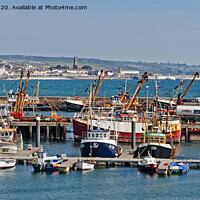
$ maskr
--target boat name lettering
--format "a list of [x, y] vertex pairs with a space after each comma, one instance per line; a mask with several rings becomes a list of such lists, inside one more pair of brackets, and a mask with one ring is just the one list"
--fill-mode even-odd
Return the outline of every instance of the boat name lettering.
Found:
[[93, 147], [95, 148], [98, 148], [98, 143], [93, 143]]
[[113, 145], [109, 145], [110, 150], [111, 149], [114, 149], [114, 146]]

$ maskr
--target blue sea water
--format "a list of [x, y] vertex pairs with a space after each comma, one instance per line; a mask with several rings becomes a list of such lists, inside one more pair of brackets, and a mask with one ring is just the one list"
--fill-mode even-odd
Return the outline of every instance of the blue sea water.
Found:
[[[59, 174], [58, 172], [48, 173], [43, 172], [35, 173], [31, 166], [17, 165], [14, 169], [0, 170], [0, 200], [21, 199], [19, 200], [36, 199], [84, 199], [82, 200], [95, 199], [102, 200], [109, 199], [167, 199], [200, 199], [199, 184], [200, 170], [196, 169], [191, 169], [187, 174], [181, 175], [176, 175], [165, 177], [161, 177], [156, 174], [149, 174], [140, 172], [137, 168], [121, 167], [99, 168], [92, 171], [83, 172], [77, 171], [73, 171], [68, 174]], [[40, 80], [40, 96], [85, 96], [85, 89], [90, 86], [91, 80]], [[45, 149], [47, 149], [50, 155], [54, 155], [64, 153], [68, 156], [80, 156], [80, 147], [78, 143], [74, 143], [72, 140], [60, 141], [43, 141], [42, 139], [41, 143]], [[125, 80], [104, 80], [99, 96], [109, 96], [118, 94], [118, 89], [124, 87]], [[200, 143], [183, 143], [178, 146], [178, 151], [187, 158], [196, 158], [200, 159]], [[175, 91], [173, 88], [178, 85], [180, 81], [175, 81], [165, 80], [158, 83], [160, 85], [159, 92], [159, 96], [167, 96], [171, 97]], [[11, 88], [17, 92], [18, 81], [0, 80], [0, 84], [2, 88], [0, 95], [3, 95], [3, 86], [5, 83], [7, 92]], [[195, 81], [186, 97], [191, 98], [199, 97], [199, 81]], [[149, 81], [149, 96], [154, 96], [155, 90], [153, 81]], [[132, 94], [138, 82], [135, 80], [128, 80], [128, 89], [132, 85], [133, 87]], [[30, 80], [28, 90], [31, 95], [32, 89], [31, 85], [37, 85], [37, 80]], [[29, 143], [35, 144], [35, 140], [26, 140], [23, 144], [25, 149]], [[146, 96], [146, 82], [139, 96]], [[73, 115], [73, 113], [63, 113], [64, 116]], [[186, 81], [184, 90], [191, 81]]]
[[[45, 172], [34, 172], [32, 166], [17, 165], [16, 167], [12, 169], [0, 170], [0, 199], [26, 199], [81, 199], [85, 200], [92, 199], [98, 199], [103, 200], [107, 199], [111, 200], [116, 199], [199, 199], [200, 192], [199, 189], [199, 184], [200, 170], [196, 169], [191, 169], [187, 174], [179, 175], [172, 175], [167, 177], [154, 174], [143, 173], [134, 167], [112, 167], [108, 168], [102, 167], [96, 168], [95, 170], [82, 172], [80, 171], [73, 171], [68, 174], [60, 174], [56, 172], [49, 173]], [[61, 153], [65, 153], [69, 156], [80, 156], [79, 145], [70, 140], [64, 142], [56, 141], [42, 141], [43, 148], [48, 149], [49, 156]], [[200, 144], [185, 143], [179, 146], [180, 150], [182, 147], [182, 153], [186, 153], [193, 157], [200, 158], [199, 151], [200, 153]], [[35, 143], [35, 141], [29, 141], [25, 141], [25, 149], [28, 143]]]
[[[85, 96], [89, 90], [85, 90], [90, 88], [90, 84], [93, 80], [40, 80], [40, 90], [39, 95], [42, 96]], [[125, 84], [125, 80], [119, 80], [116, 79], [112, 80], [104, 80], [98, 94], [98, 96], [108, 97], [113, 95], [117, 95], [120, 89], [121, 91]], [[176, 91], [175, 87], [180, 85], [181, 80], [158, 80], [158, 95], [161, 97], [173, 97]], [[7, 92], [11, 89], [16, 92], [19, 86], [19, 80], [0, 80], [0, 96], [4, 96], [4, 85]], [[155, 80], [149, 80], [149, 82], [145, 82], [144, 86], [139, 94], [140, 97], [145, 97], [147, 92], [146, 88], [147, 84], [149, 86], [148, 93], [149, 97], [155, 96]], [[186, 95], [186, 98], [195, 98], [200, 96], [200, 80], [196, 80], [192, 85]], [[138, 80], [127, 80], [127, 90], [132, 96], [138, 84]], [[27, 92], [30, 95], [37, 85], [37, 80], [29, 80]], [[192, 80], [184, 80], [183, 93], [191, 81]], [[25, 82], [24, 85], [25, 87]]]

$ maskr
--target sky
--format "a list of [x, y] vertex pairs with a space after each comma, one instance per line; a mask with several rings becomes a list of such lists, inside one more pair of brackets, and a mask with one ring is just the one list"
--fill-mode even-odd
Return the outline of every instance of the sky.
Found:
[[[136, 61], [184, 63], [189, 64], [200, 64], [200, 0], [101, 0], [0, 0], [0, 8], [2, 9], [2, 5], [8, 5], [9, 10], [0, 10], [0, 55], [23, 55], [46, 56], [57, 56], [72, 57], [77, 56], [81, 58], [97, 58], [107, 60]], [[55, 5], [76, 6], [82, 5], [87, 6], [87, 10], [81, 10], [77, 11], [67, 10], [64, 11], [58, 10], [51, 11], [47, 10], [31, 10], [27, 11], [21, 10], [12, 10], [13, 5], [19, 6], [22, 5]]]

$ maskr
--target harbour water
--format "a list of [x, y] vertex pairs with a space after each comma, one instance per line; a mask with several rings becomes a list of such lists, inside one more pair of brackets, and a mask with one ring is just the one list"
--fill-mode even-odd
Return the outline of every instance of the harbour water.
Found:
[[[81, 172], [79, 171], [73, 171], [68, 174], [60, 174], [57, 172], [49, 173], [43, 172], [35, 173], [30, 165], [26, 166], [18, 165], [12, 169], [0, 170], [0, 199], [57, 199], [81, 199], [85, 200], [92, 199], [199, 199], [200, 194], [199, 189], [199, 185], [200, 169], [191, 169], [187, 174], [179, 175], [174, 175], [166, 177], [161, 177], [156, 174], [149, 174], [140, 172], [136, 167], [122, 167], [98, 168], [92, 171]], [[40, 89], [40, 96], [85, 96], [85, 88], [89, 87], [91, 80], [55, 80], [49, 81], [45, 80], [41, 80]], [[49, 155], [54, 155], [64, 153], [68, 156], [80, 156], [80, 144], [72, 142], [74, 140], [58, 141], [45, 141], [41, 140], [44, 149], [48, 149]], [[124, 84], [125, 80], [105, 80], [100, 91], [99, 96], [109, 96], [118, 94], [118, 88], [122, 88]], [[186, 158], [196, 158], [200, 159], [200, 143], [183, 143], [178, 146], [179, 152]], [[161, 87], [159, 96], [166, 96], [173, 95], [173, 88], [178, 85], [180, 81], [165, 80], [158, 82]], [[195, 81], [186, 97], [191, 98], [199, 97], [199, 81]], [[149, 96], [154, 96], [154, 86], [153, 81], [149, 81]], [[1, 80], [0, 83], [2, 85], [6, 83], [6, 89], [9, 89], [10, 85], [14, 84], [14, 81], [8, 81]], [[36, 85], [37, 80], [29, 81], [29, 86], [28, 93], [31, 94], [31, 85]], [[23, 147], [26, 149], [28, 144], [35, 144], [35, 140], [26, 140]], [[128, 80], [128, 85], [138, 84], [136, 80]], [[145, 84], [140, 94], [141, 97], [146, 95]], [[18, 81], [16, 86], [12, 87], [13, 91], [17, 91]], [[72, 113], [63, 113], [64, 116], [74, 115]], [[4, 95], [2, 89], [0, 95]], [[185, 85], [186, 87], [189, 83], [189, 80]], [[160, 92], [165, 90], [165, 94]]]
[[[50, 173], [44, 172], [34, 172], [32, 167], [30, 166], [17, 165], [14, 169], [0, 170], [0, 196], [2, 200], [7, 199], [84, 199], [82, 200], [91, 199], [199, 199], [200, 192], [198, 187], [199, 183], [200, 169], [191, 169], [187, 174], [179, 175], [172, 175], [167, 177], [154, 174], [142, 173], [136, 168], [123, 167], [97, 168], [95, 170], [82, 172], [78, 171], [73, 171], [68, 174], [60, 174], [57, 172]], [[61, 153], [65, 153], [69, 156], [80, 156], [79, 145], [70, 140], [64, 142], [52, 141], [42, 141], [42, 144], [45, 149], [48, 149], [49, 155], [53, 155]], [[182, 153], [191, 157], [200, 158], [200, 143], [194, 144], [190, 143], [181, 144], [179, 148], [182, 149]], [[25, 141], [24, 145], [26, 149], [28, 143], [35, 143], [35, 141], [30, 141]]]

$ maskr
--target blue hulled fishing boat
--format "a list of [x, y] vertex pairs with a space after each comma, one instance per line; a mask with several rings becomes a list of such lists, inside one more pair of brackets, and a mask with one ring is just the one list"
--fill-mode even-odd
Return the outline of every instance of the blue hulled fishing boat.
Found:
[[110, 131], [102, 130], [98, 129], [96, 130], [88, 130], [86, 139], [82, 139], [81, 142], [81, 156], [84, 157], [106, 157], [111, 158], [119, 156], [119, 150], [118, 146], [117, 139], [115, 136], [110, 134]]

